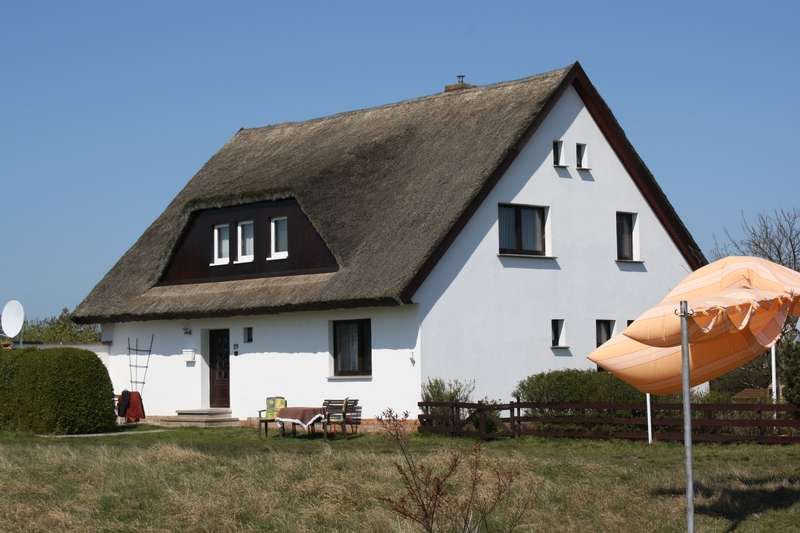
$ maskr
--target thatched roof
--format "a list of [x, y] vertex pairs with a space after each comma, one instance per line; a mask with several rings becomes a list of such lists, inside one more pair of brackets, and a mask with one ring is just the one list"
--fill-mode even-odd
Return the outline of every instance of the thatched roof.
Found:
[[[502, 172], [563, 89], [582, 71], [577, 63], [569, 67], [511, 82], [452, 91], [380, 107], [343, 113], [310, 121], [239, 130], [202, 168], [76, 309], [73, 317], [81, 323], [259, 313], [352, 306], [397, 304], [406, 302], [472, 210]], [[197, 209], [288, 197], [295, 198], [334, 255], [340, 270], [330, 273], [165, 286], [156, 285], [192, 212]], [[696, 246], [689, 236], [687, 246]]]

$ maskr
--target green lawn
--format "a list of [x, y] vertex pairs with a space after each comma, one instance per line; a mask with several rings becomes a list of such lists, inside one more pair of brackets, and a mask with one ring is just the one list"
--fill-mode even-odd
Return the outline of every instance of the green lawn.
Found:
[[[392, 465], [397, 453], [383, 436], [374, 434], [329, 441], [302, 437], [259, 439], [253, 429], [181, 429], [149, 434], [140, 430], [116, 437], [57, 439], [0, 432], [0, 530], [224, 531], [254, 529], [281, 531], [414, 531], [410, 525], [395, 516], [375, 497], [402, 493], [402, 486]], [[679, 531], [684, 527], [683, 492], [683, 449], [680, 445], [522, 438], [484, 444], [484, 458], [519, 471], [515, 501], [530, 495], [530, 508], [523, 531]], [[697, 523], [698, 531], [791, 531], [800, 525], [800, 446], [696, 445]], [[413, 436], [414, 453], [426, 461], [443, 463], [450, 448], [469, 451], [473, 441]]]

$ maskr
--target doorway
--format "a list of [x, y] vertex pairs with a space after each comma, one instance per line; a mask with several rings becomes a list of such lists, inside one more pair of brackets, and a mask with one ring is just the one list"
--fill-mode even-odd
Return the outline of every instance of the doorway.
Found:
[[215, 408], [230, 408], [230, 381], [229, 360], [230, 356], [229, 329], [217, 329], [215, 330], [209, 330], [209, 349], [210, 397], [210, 407]]

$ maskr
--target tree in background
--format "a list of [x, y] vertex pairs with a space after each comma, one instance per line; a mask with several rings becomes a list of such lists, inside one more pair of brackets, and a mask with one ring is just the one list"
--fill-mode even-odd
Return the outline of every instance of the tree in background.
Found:
[[[795, 208], [790, 210], [781, 209], [759, 214], [753, 222], [743, 216], [740, 227], [741, 237], [735, 239], [726, 227], [724, 240], [720, 242], [715, 237], [715, 246], [712, 252], [712, 258], [717, 259], [732, 255], [754, 256], [763, 258], [800, 272], [800, 209]], [[765, 353], [750, 363], [712, 382], [712, 389], [736, 393], [745, 388], [765, 388], [771, 384], [769, 354]], [[777, 349], [781, 375], [780, 380], [785, 382], [785, 361], [789, 352], [796, 349], [796, 342], [798, 338], [797, 319], [791, 317], [785, 323], [783, 333]]]
[[22, 333], [24, 342], [39, 342], [49, 344], [87, 344], [100, 342], [100, 331], [96, 325], [80, 325], [73, 322], [68, 308], [63, 308], [59, 315], [43, 319], [26, 321]]

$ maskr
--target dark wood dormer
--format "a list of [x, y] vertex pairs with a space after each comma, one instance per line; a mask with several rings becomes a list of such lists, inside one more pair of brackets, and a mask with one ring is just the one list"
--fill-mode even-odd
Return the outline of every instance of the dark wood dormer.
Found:
[[[338, 264], [323, 240], [294, 199], [286, 199], [226, 207], [200, 210], [193, 213], [172, 257], [163, 274], [159, 284], [164, 285], [243, 279], [272, 276], [284, 276], [337, 271]], [[252, 261], [243, 253], [238, 233], [238, 224], [251, 221], [253, 222]], [[285, 253], [274, 253], [272, 239], [272, 221], [285, 218], [286, 227], [286, 244], [277, 247], [286, 249]], [[227, 261], [215, 257], [215, 253], [222, 255], [215, 247], [215, 227], [228, 226]]]

